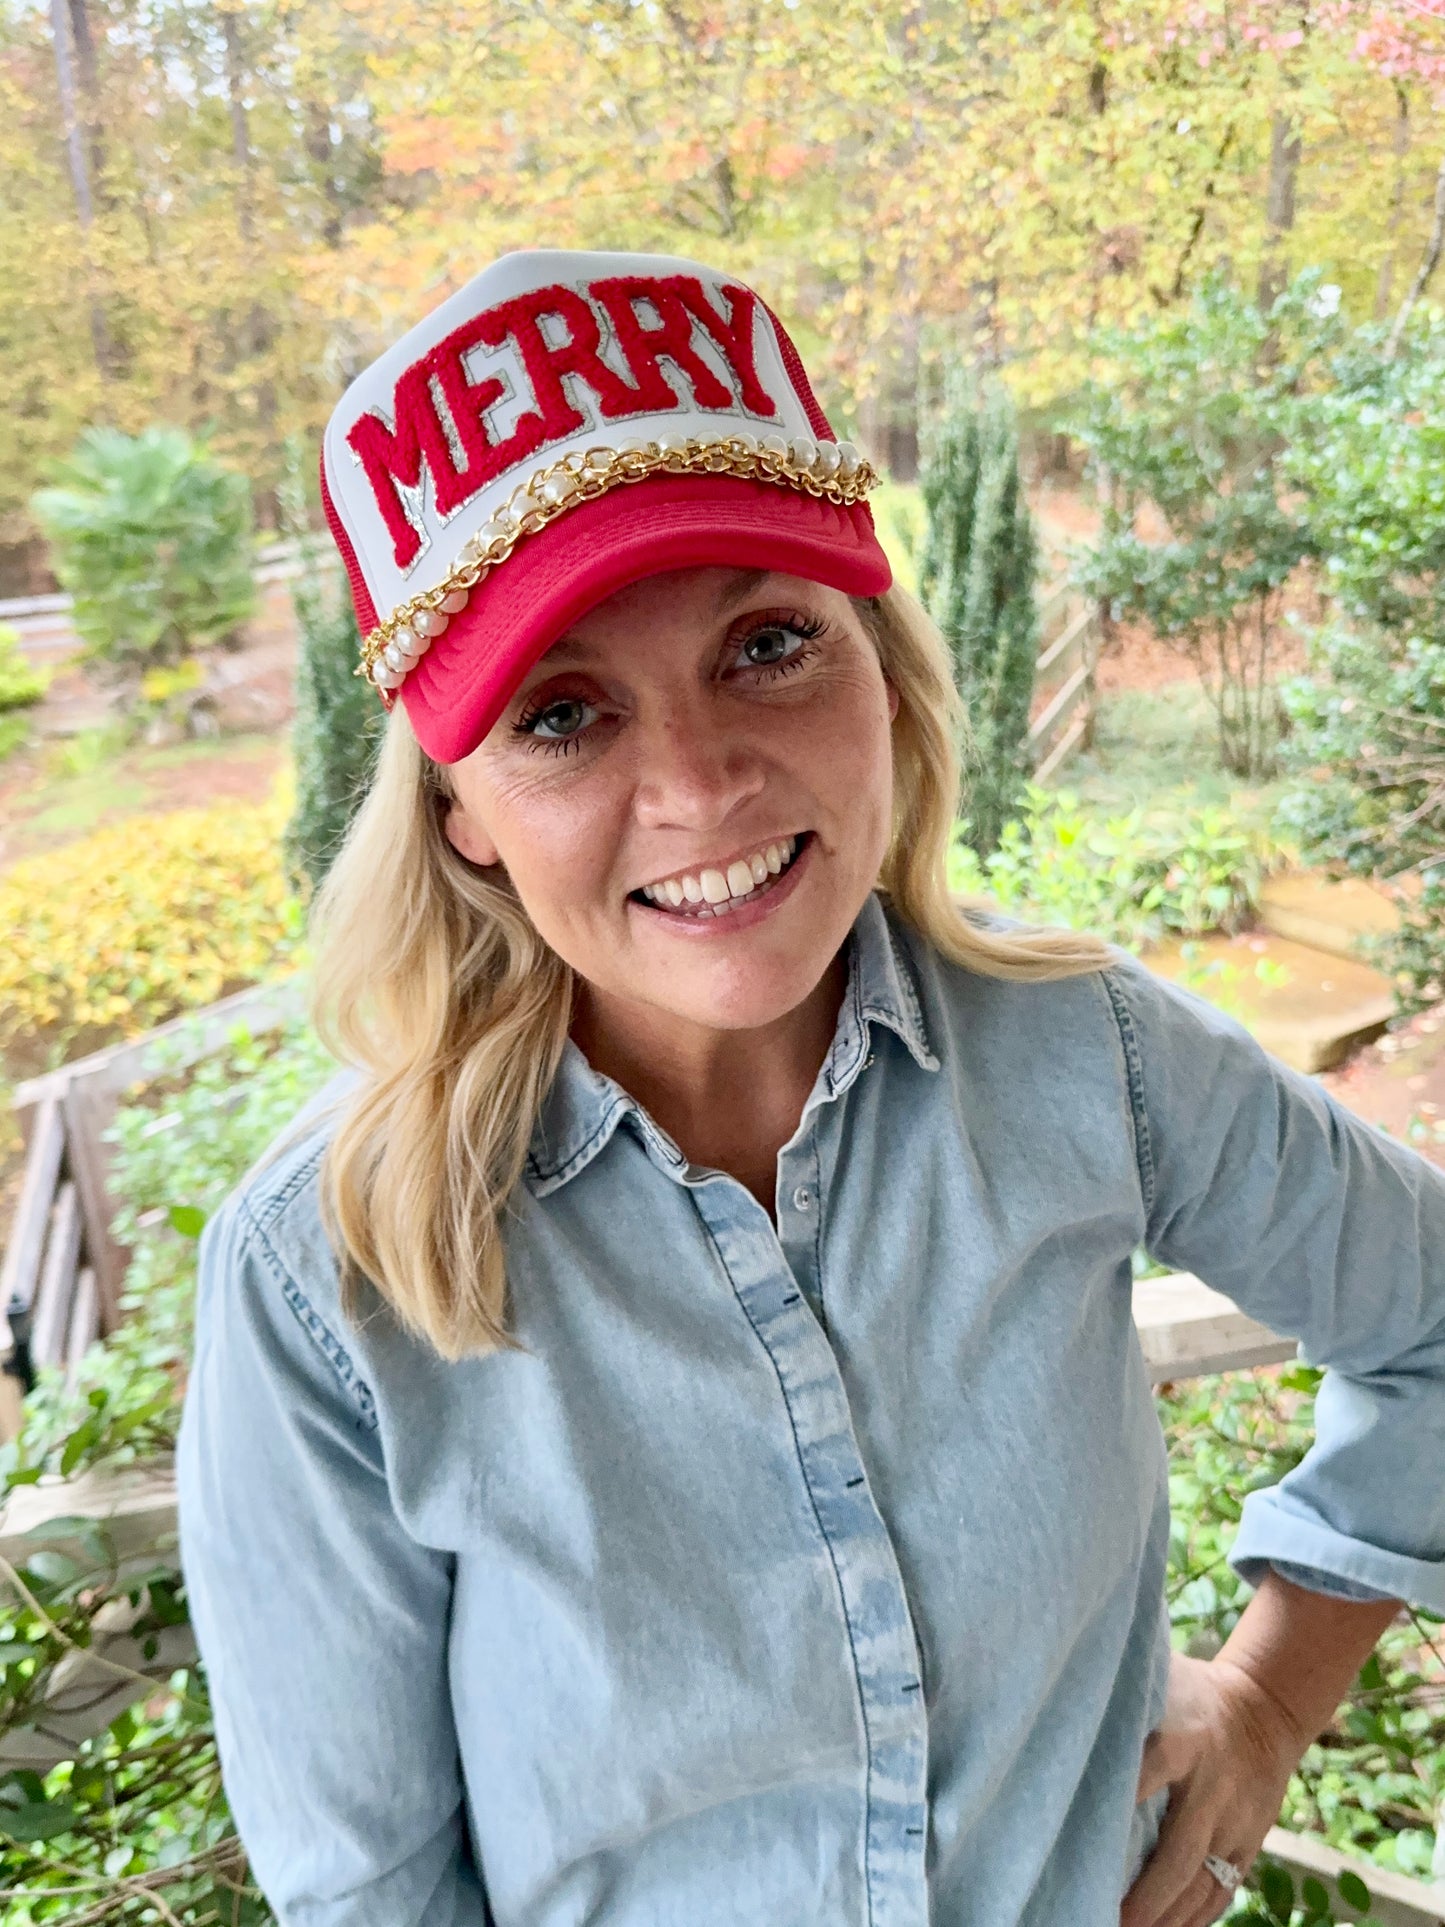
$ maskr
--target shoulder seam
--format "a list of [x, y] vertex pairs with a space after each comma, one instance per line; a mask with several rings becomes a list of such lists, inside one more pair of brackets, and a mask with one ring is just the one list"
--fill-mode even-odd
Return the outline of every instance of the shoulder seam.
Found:
[[258, 1248], [299, 1325], [327, 1362], [345, 1394], [356, 1409], [358, 1430], [376, 1431], [378, 1421], [374, 1397], [368, 1383], [358, 1375], [349, 1352], [302, 1291], [268, 1234], [279, 1208], [299, 1187], [304, 1175], [314, 1164], [314, 1158], [307, 1158], [300, 1174], [293, 1174], [281, 1191], [268, 1199], [264, 1223], [245, 1196], [238, 1201], [246, 1231], [246, 1241]]
[[1146, 1221], [1152, 1219], [1155, 1199], [1155, 1169], [1150, 1129], [1144, 1091], [1142, 1056], [1134, 1021], [1114, 966], [1106, 966], [1097, 973], [1107, 993], [1121, 1041], [1134, 1140], [1136, 1165], [1138, 1169]]

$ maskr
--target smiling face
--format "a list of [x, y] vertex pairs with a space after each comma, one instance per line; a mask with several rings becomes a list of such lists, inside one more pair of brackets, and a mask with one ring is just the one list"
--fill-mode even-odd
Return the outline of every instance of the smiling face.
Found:
[[455, 794], [444, 825], [451, 843], [475, 864], [503, 866], [539, 934], [576, 972], [595, 1012], [626, 1009], [628, 1020], [720, 1030], [761, 1029], [800, 1007], [822, 982], [878, 876], [893, 822], [890, 722], [897, 706], [868, 635], [847, 595], [801, 578], [726, 568], [697, 568], [653, 576], [631, 585], [589, 612], [539, 661], [485, 741], [449, 770]]

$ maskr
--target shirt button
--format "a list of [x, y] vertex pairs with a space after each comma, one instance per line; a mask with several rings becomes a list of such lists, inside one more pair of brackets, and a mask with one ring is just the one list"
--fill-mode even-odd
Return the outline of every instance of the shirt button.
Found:
[[812, 1194], [806, 1186], [799, 1186], [794, 1191], [792, 1201], [795, 1209], [801, 1213], [809, 1210], [812, 1203]]

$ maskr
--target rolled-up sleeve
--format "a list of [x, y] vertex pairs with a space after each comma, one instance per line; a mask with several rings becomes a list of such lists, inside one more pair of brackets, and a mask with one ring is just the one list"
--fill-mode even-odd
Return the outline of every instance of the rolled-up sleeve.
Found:
[[1171, 1267], [1194, 1273], [1273, 1329], [1299, 1340], [1303, 1359], [1327, 1369], [1317, 1398], [1315, 1441], [1302, 1462], [1275, 1486], [1248, 1496], [1230, 1562], [1253, 1584], [1269, 1566], [1345, 1597], [1396, 1597], [1445, 1612], [1445, 1174], [1336, 1103], [1319, 1084], [1272, 1059], [1236, 1022], [1123, 960], [1106, 978], [1120, 1027], [1151, 1254]]
[[449, 1557], [414, 1543], [391, 1507], [369, 1392], [307, 1298], [307, 1280], [292, 1278], [243, 1196], [234, 1196], [202, 1233], [194, 1359], [181, 1422], [177, 1461], [181, 1556], [191, 1616], [209, 1683], [224, 1785], [254, 1873], [282, 1927], [480, 1927], [491, 1918], [468, 1850], [446, 1662], [452, 1574]]

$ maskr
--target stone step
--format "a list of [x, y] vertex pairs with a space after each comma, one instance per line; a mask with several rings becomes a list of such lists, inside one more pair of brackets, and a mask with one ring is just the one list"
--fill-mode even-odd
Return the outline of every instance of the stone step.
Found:
[[1352, 1050], [1380, 1035], [1395, 1010], [1391, 981], [1382, 973], [1356, 960], [1265, 931], [1230, 937], [1219, 934], [1199, 939], [1170, 941], [1147, 952], [1142, 960], [1160, 976], [1179, 982], [1242, 1021], [1269, 1050], [1296, 1069], [1311, 1073], [1337, 1066]]
[[1388, 935], [1398, 927], [1401, 913], [1392, 894], [1363, 877], [1333, 878], [1316, 871], [1285, 872], [1268, 879], [1261, 890], [1258, 919], [1264, 929], [1278, 936], [1334, 955], [1358, 959], [1360, 940]]

